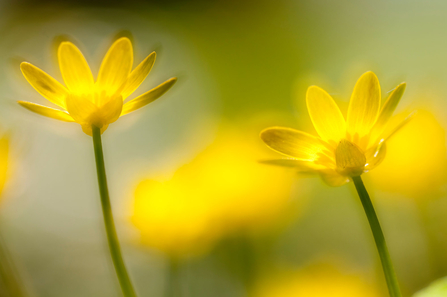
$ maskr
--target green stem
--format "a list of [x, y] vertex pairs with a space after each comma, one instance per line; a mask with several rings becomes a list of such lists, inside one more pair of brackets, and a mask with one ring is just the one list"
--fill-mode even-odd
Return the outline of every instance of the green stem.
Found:
[[169, 258], [168, 261], [169, 261], [168, 266], [166, 288], [166, 292], [165, 296], [168, 297], [181, 297], [182, 295], [182, 290], [180, 274], [180, 264], [178, 259], [174, 258]]
[[136, 297], [136, 295], [131, 282], [122, 257], [119, 243], [116, 231], [111, 208], [107, 183], [102, 146], [100, 129], [95, 126], [92, 126], [92, 132], [95, 156], [96, 162], [98, 182], [102, 208], [104, 220], [110, 252], [123, 294], [127, 297]]
[[383, 233], [372, 203], [366, 189], [360, 176], [352, 178], [361, 201], [370, 225], [380, 257], [388, 288], [391, 297], [402, 297], [399, 287], [398, 283], [391, 260]]

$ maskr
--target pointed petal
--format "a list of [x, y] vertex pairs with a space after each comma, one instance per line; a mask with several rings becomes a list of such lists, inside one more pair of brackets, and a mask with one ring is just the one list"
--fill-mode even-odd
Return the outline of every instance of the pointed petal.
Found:
[[384, 140], [382, 140], [375, 146], [370, 148], [365, 154], [367, 160], [367, 164], [365, 166], [365, 171], [369, 171], [373, 169], [379, 165], [384, 159], [386, 155], [386, 144]]
[[273, 128], [268, 128], [262, 131], [260, 135], [261, 139], [272, 149], [285, 155], [304, 161], [313, 161], [318, 159], [319, 155], [325, 148], [320, 139], [317, 138], [307, 133], [289, 128], [277, 127], [271, 127]]
[[381, 92], [379, 82], [376, 76], [373, 72], [369, 71], [362, 75], [357, 82], [351, 97], [348, 109], [347, 120], [347, 131], [353, 139], [361, 138], [369, 133], [377, 118], [380, 105]]
[[31, 64], [26, 62], [22, 62], [20, 66], [22, 72], [27, 81], [32, 85], [34, 89], [51, 102], [65, 109], [66, 105], [65, 103], [65, 99], [67, 95], [67, 89], [57, 81], [49, 75], [40, 69], [35, 66]]
[[402, 83], [396, 87], [390, 94], [387, 100], [383, 106], [380, 113], [378, 118], [371, 132], [371, 139], [376, 139], [384, 130], [386, 126], [394, 112], [404, 92], [406, 87], [406, 83]]
[[125, 37], [123, 37], [114, 42], [106, 54], [100, 67], [97, 83], [99, 88], [106, 91], [110, 95], [122, 90], [131, 70], [133, 62], [133, 54], [132, 45], [129, 39]]
[[58, 51], [58, 55], [59, 65], [64, 81], [69, 90], [78, 93], [86, 93], [91, 92], [94, 85], [94, 81], [93, 76], [87, 62], [81, 52], [73, 43], [69, 42], [62, 42], [59, 47]]
[[177, 80], [177, 78], [171, 78], [163, 83], [147, 92], [128, 102], [124, 104], [123, 109], [121, 115], [125, 115], [138, 109], [152, 102], [158, 98], [166, 92]]
[[382, 138], [384, 141], [388, 141], [393, 135], [407, 124], [417, 112], [418, 111], [415, 111], [410, 114], [401, 122], [395, 126], [393, 127], [388, 131], [386, 131]]
[[319, 173], [322, 179], [326, 184], [330, 186], [335, 187], [341, 186], [349, 182], [349, 177], [341, 175], [336, 171], [332, 169], [328, 169], [326, 170], [321, 170]]
[[295, 159], [275, 159], [271, 160], [263, 160], [259, 161], [259, 163], [267, 165], [279, 166], [284, 167], [293, 168], [303, 173], [314, 173], [318, 170], [316, 169], [321, 169], [322, 167], [312, 162], [307, 161], [303, 161]]
[[328, 142], [331, 141], [337, 142], [346, 136], [346, 124], [343, 116], [337, 105], [329, 94], [322, 89], [316, 86], [310, 86], [307, 91], [306, 98], [308, 111], [314, 126], [316, 130], [322, 139]]
[[148, 75], [154, 64], [156, 56], [156, 52], [153, 52], [145, 58], [130, 74], [127, 79], [125, 88], [121, 93], [124, 99], [126, 98], [136, 90]]
[[44, 116], [59, 120], [69, 122], [73, 122], [74, 120], [73, 119], [67, 112], [40, 105], [29, 102], [22, 101], [18, 101], [19, 104], [29, 110]]

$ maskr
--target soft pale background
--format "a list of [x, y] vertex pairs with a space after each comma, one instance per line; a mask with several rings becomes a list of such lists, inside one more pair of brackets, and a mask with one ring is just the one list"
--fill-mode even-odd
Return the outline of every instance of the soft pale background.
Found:
[[[13, 131], [14, 176], [3, 195], [0, 213], [1, 233], [32, 296], [120, 296], [106, 248], [96, 182], [91, 139], [75, 124], [58, 122], [29, 113], [16, 104], [16, 99], [44, 103], [44, 99], [28, 85], [18, 69], [20, 61], [29, 61], [60, 80], [60, 75], [53, 55], [55, 38], [62, 35], [71, 37], [82, 49], [95, 73], [105, 52], [117, 33], [128, 31], [133, 35], [136, 63], [153, 50], [157, 51], [157, 62], [137, 95], [174, 75], [180, 80], [167, 94], [149, 106], [112, 124], [103, 137], [111, 195], [126, 261], [141, 296], [163, 296], [167, 259], [162, 253], [140, 245], [137, 231], [130, 222], [133, 194], [141, 179], [172, 176], [179, 167], [190, 162], [212, 142], [227, 123], [245, 128], [251, 140], [264, 127], [280, 125], [312, 130], [305, 106], [305, 89], [313, 84], [323, 87], [345, 108], [356, 79], [370, 69], [378, 75], [384, 95], [402, 81], [407, 81], [408, 87], [398, 111], [422, 108], [413, 123], [389, 144], [389, 156], [382, 166], [364, 178], [374, 199], [405, 296], [409, 296], [447, 272], [447, 216], [445, 135], [447, 104], [447, 4], [443, 1], [179, 1], [103, 1], [2, 1], [0, 5], [0, 87], [2, 91], [0, 113], [2, 126]], [[296, 177], [290, 199], [301, 208], [286, 225], [266, 235], [235, 240], [254, 244], [271, 274], [280, 275], [316, 263], [326, 262], [371, 280], [371, 285], [383, 291], [384, 283], [370, 232], [352, 185], [330, 189], [317, 178]], [[238, 261], [225, 239], [206, 254], [187, 261], [180, 273], [185, 296], [246, 296], [247, 280], [238, 271]], [[261, 282], [264, 275], [247, 283]], [[236, 268], [222, 264], [234, 261]], [[265, 157], [273, 155], [265, 148]]]

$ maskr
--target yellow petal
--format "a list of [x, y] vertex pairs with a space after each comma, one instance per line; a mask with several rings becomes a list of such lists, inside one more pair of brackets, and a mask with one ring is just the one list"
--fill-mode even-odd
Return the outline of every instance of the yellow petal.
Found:
[[290, 156], [303, 161], [313, 161], [318, 159], [319, 155], [325, 148], [320, 139], [317, 138], [307, 133], [289, 128], [275, 127], [269, 128], [262, 131], [260, 135], [261, 139], [272, 149], [285, 155]]
[[130, 74], [126, 82], [126, 85], [124, 89], [121, 93], [124, 99], [126, 98], [136, 90], [148, 75], [154, 64], [156, 56], [156, 52], [153, 52], [145, 58]]
[[69, 90], [75, 92], [79, 94], [91, 92], [94, 86], [94, 80], [90, 69], [87, 62], [79, 49], [75, 45], [70, 42], [62, 42], [59, 47], [58, 52], [58, 56], [59, 66], [65, 83]]
[[117, 91], [121, 92], [132, 68], [133, 60], [133, 56], [132, 45], [129, 39], [125, 37], [123, 37], [114, 42], [106, 54], [103, 60], [99, 71], [97, 83], [100, 90], [105, 90], [107, 94], [111, 95], [116, 93]]
[[378, 118], [371, 132], [371, 137], [373, 141], [379, 137], [382, 133], [394, 112], [404, 92], [406, 87], [406, 83], [402, 83], [396, 87], [391, 93], [382, 108]]
[[308, 111], [314, 126], [316, 130], [322, 139], [328, 142], [331, 141], [337, 142], [346, 136], [346, 124], [343, 116], [337, 105], [329, 94], [322, 89], [316, 86], [310, 86], [307, 91], [306, 98]]
[[410, 114], [402, 121], [398, 124], [387, 131], [385, 133], [382, 138], [386, 141], [390, 139], [393, 135], [407, 124], [412, 118], [416, 113], [416, 111], [415, 111]]
[[384, 140], [382, 140], [376, 145], [370, 148], [365, 154], [367, 162], [365, 166], [365, 172], [369, 171], [373, 169], [379, 165], [384, 159], [386, 155], [386, 144]]
[[22, 62], [20, 66], [22, 72], [27, 81], [43, 96], [51, 102], [63, 108], [67, 107], [66, 106], [65, 101], [67, 94], [67, 89], [57, 81], [42, 70], [31, 64], [26, 62]]
[[324, 170], [318, 171], [322, 179], [326, 184], [330, 186], [335, 187], [341, 186], [349, 182], [349, 177], [340, 174], [336, 171], [332, 169], [328, 169]]
[[366, 159], [365, 155], [357, 145], [345, 139], [342, 139], [336, 149], [335, 155], [337, 170], [340, 174], [350, 176], [358, 176], [362, 174], [366, 163]]
[[267, 165], [271, 165], [276, 166], [292, 168], [296, 170], [301, 173], [315, 173], [317, 170], [322, 168], [322, 166], [317, 165], [313, 162], [297, 160], [298, 159], [275, 159], [271, 160], [263, 160], [259, 161], [259, 163]]
[[377, 118], [380, 105], [381, 92], [379, 82], [375, 74], [370, 71], [362, 75], [357, 82], [351, 97], [348, 109], [347, 120], [347, 131], [354, 140], [361, 138], [369, 133]]
[[177, 80], [177, 78], [171, 78], [163, 83], [147, 92], [128, 102], [124, 104], [123, 109], [121, 115], [125, 115], [142, 107], [152, 102], [158, 98], [166, 92]]
[[69, 122], [73, 122], [74, 120], [73, 119], [67, 112], [48, 107], [36, 104], [29, 102], [22, 101], [18, 101], [19, 104], [27, 109], [44, 116], [59, 120]]

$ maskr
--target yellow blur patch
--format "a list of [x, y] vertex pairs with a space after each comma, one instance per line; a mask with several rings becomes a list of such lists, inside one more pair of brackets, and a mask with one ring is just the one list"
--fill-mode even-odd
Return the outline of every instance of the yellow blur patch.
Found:
[[236, 232], [255, 232], [261, 230], [282, 218], [290, 203], [290, 192], [294, 175], [282, 168], [273, 168], [257, 162], [264, 157], [263, 150], [248, 141], [243, 134], [232, 131], [219, 136], [217, 140], [196, 157], [192, 162], [180, 168], [170, 180], [162, 182], [147, 180], [141, 182], [136, 189], [132, 221], [140, 232], [143, 243], [175, 257], [190, 256], [206, 252], [221, 238]]
[[328, 265], [318, 265], [315, 267], [309, 267], [296, 272], [283, 273], [280, 275], [276, 274], [268, 278], [257, 288], [256, 293], [252, 296], [259, 297], [361, 297], [381, 297], [374, 286], [367, 282], [359, 275], [340, 271], [333, 267]]
[[[426, 110], [420, 110], [413, 117], [411, 121], [388, 141], [387, 157], [380, 166], [373, 171], [370, 176], [376, 187], [376, 188], [387, 191], [400, 193], [409, 197], [427, 199], [440, 191], [440, 187], [444, 185], [447, 181], [447, 164], [445, 138], [445, 130], [432, 113]], [[405, 115], [400, 115], [396, 117], [396, 122], [401, 121]]]

